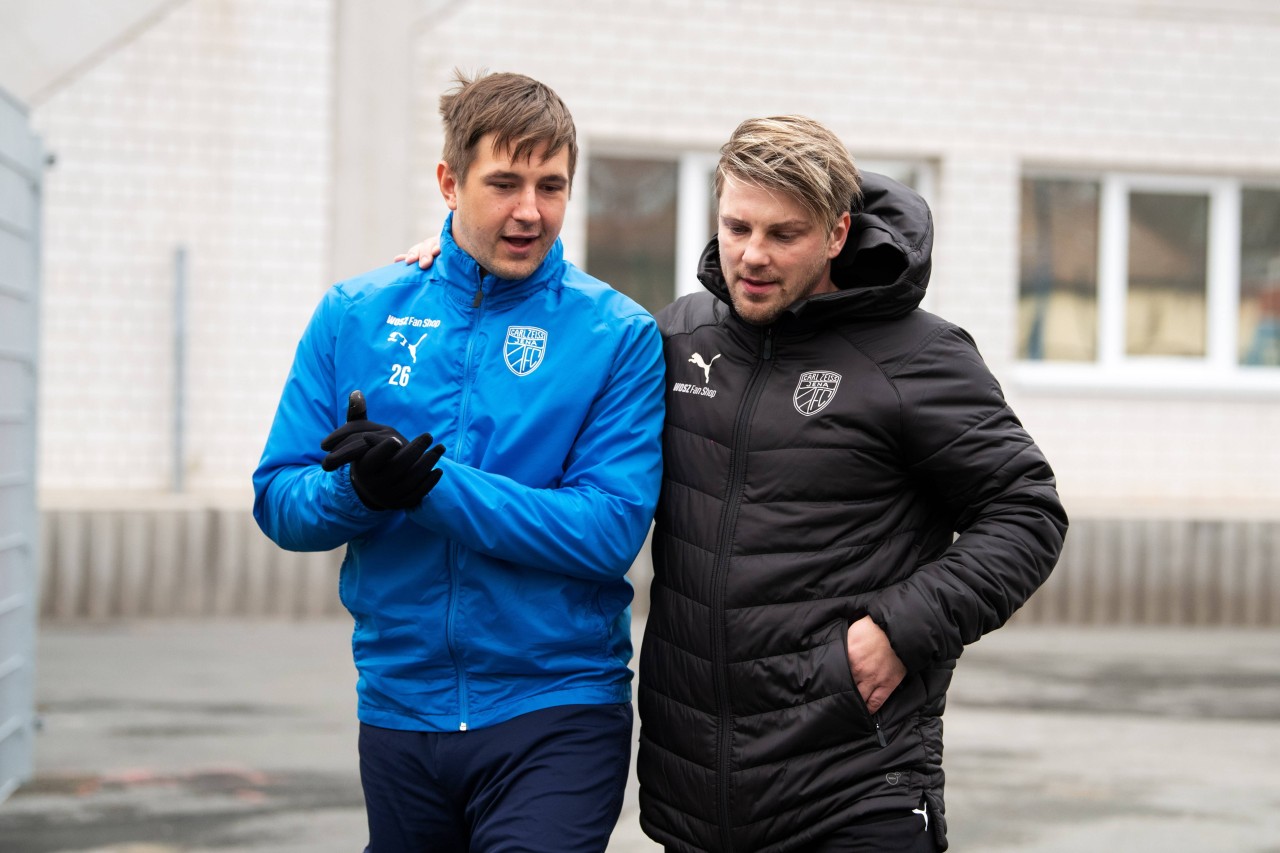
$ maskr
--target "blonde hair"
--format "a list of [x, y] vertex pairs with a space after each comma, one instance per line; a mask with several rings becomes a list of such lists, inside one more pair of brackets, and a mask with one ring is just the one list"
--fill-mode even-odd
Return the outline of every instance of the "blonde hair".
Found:
[[549, 158], [568, 147], [568, 173], [571, 181], [575, 171], [578, 152], [575, 125], [567, 106], [550, 87], [525, 75], [481, 72], [473, 78], [455, 68], [453, 80], [455, 85], [440, 98], [439, 111], [444, 123], [445, 141], [442, 158], [463, 181], [475, 158], [475, 146], [482, 137], [491, 132], [495, 134], [493, 143], [496, 149], [508, 152], [512, 160], [529, 159], [541, 144], [547, 146], [545, 156]]
[[764, 189], [780, 191], [795, 199], [812, 215], [814, 221], [832, 229], [843, 213], [859, 209], [862, 201], [861, 177], [848, 150], [835, 134], [819, 122], [798, 114], [751, 119], [742, 122], [722, 148], [715, 175], [715, 192], [718, 200], [727, 181], [738, 180]]

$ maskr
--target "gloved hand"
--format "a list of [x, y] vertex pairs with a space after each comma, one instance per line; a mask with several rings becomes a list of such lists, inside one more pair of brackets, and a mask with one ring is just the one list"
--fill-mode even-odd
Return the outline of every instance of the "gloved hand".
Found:
[[443, 475], [435, 466], [445, 451], [441, 444], [427, 449], [434, 439], [426, 432], [408, 443], [395, 428], [367, 420], [366, 406], [362, 393], [357, 390], [350, 394], [346, 423], [331, 433], [321, 442], [321, 449], [330, 451], [322, 462], [323, 470], [332, 471], [349, 463], [352, 483], [358, 497], [368, 508], [376, 510], [407, 509], [416, 507]]
[[395, 428], [368, 420], [366, 402], [361, 391], [355, 389], [349, 396], [346, 422], [328, 435], [321, 443], [321, 449], [329, 452], [321, 464], [325, 471], [332, 471], [362, 457], [369, 448], [363, 437], [367, 434], [380, 438], [393, 437], [403, 444], [407, 442]]

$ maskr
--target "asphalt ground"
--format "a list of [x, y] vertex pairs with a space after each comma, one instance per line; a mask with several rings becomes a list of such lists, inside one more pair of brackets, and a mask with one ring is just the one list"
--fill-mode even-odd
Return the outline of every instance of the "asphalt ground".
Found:
[[[0, 807], [0, 852], [9, 853], [208, 851], [212, 853], [357, 853], [366, 840], [357, 758], [348, 621], [297, 622], [223, 621], [44, 625], [39, 635], [37, 767], [35, 777]], [[1246, 630], [1054, 628], [1012, 625], [972, 646], [961, 660], [945, 717], [948, 814], [953, 851], [996, 853], [1079, 853], [1083, 851], [1159, 851], [1169, 853], [1280, 853], [1280, 631]], [[634, 779], [609, 853], [651, 853], [658, 850], [638, 829]]]

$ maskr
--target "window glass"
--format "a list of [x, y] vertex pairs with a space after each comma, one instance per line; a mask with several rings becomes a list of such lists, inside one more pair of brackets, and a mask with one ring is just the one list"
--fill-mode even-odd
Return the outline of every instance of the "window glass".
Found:
[[1239, 335], [1239, 360], [1241, 364], [1280, 366], [1280, 189], [1245, 189], [1242, 193], [1241, 228], [1241, 265]]
[[1134, 192], [1129, 197], [1128, 287], [1126, 309], [1126, 351], [1129, 355], [1199, 357], [1206, 355], [1207, 327], [1207, 272], [1209, 199], [1208, 195]]
[[1099, 183], [1086, 181], [1030, 178], [1021, 183], [1021, 254], [1018, 315], [1018, 349], [1020, 358], [1034, 360], [1092, 361], [1097, 355]]
[[918, 166], [914, 164], [894, 161], [878, 161], [870, 160], [866, 161], [858, 160], [858, 166], [860, 170], [873, 172], [887, 176], [913, 189], [919, 190], [920, 178]]
[[675, 161], [603, 157], [591, 157], [588, 166], [588, 208], [586, 270], [631, 297], [653, 313], [673, 301], [676, 247], [678, 165]]

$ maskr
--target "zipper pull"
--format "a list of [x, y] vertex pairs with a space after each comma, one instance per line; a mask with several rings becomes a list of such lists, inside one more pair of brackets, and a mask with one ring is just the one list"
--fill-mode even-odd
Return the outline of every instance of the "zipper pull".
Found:
[[475, 296], [473, 300], [472, 308], [479, 308], [481, 304], [483, 297], [484, 293], [482, 289], [477, 289]]
[[886, 748], [888, 745], [886, 737], [882, 729], [881, 728], [878, 716], [872, 718], [875, 725], [875, 733], [878, 744], [882, 748]]
[[767, 329], [765, 332], [763, 359], [770, 360], [773, 354], [773, 348], [772, 329]]

